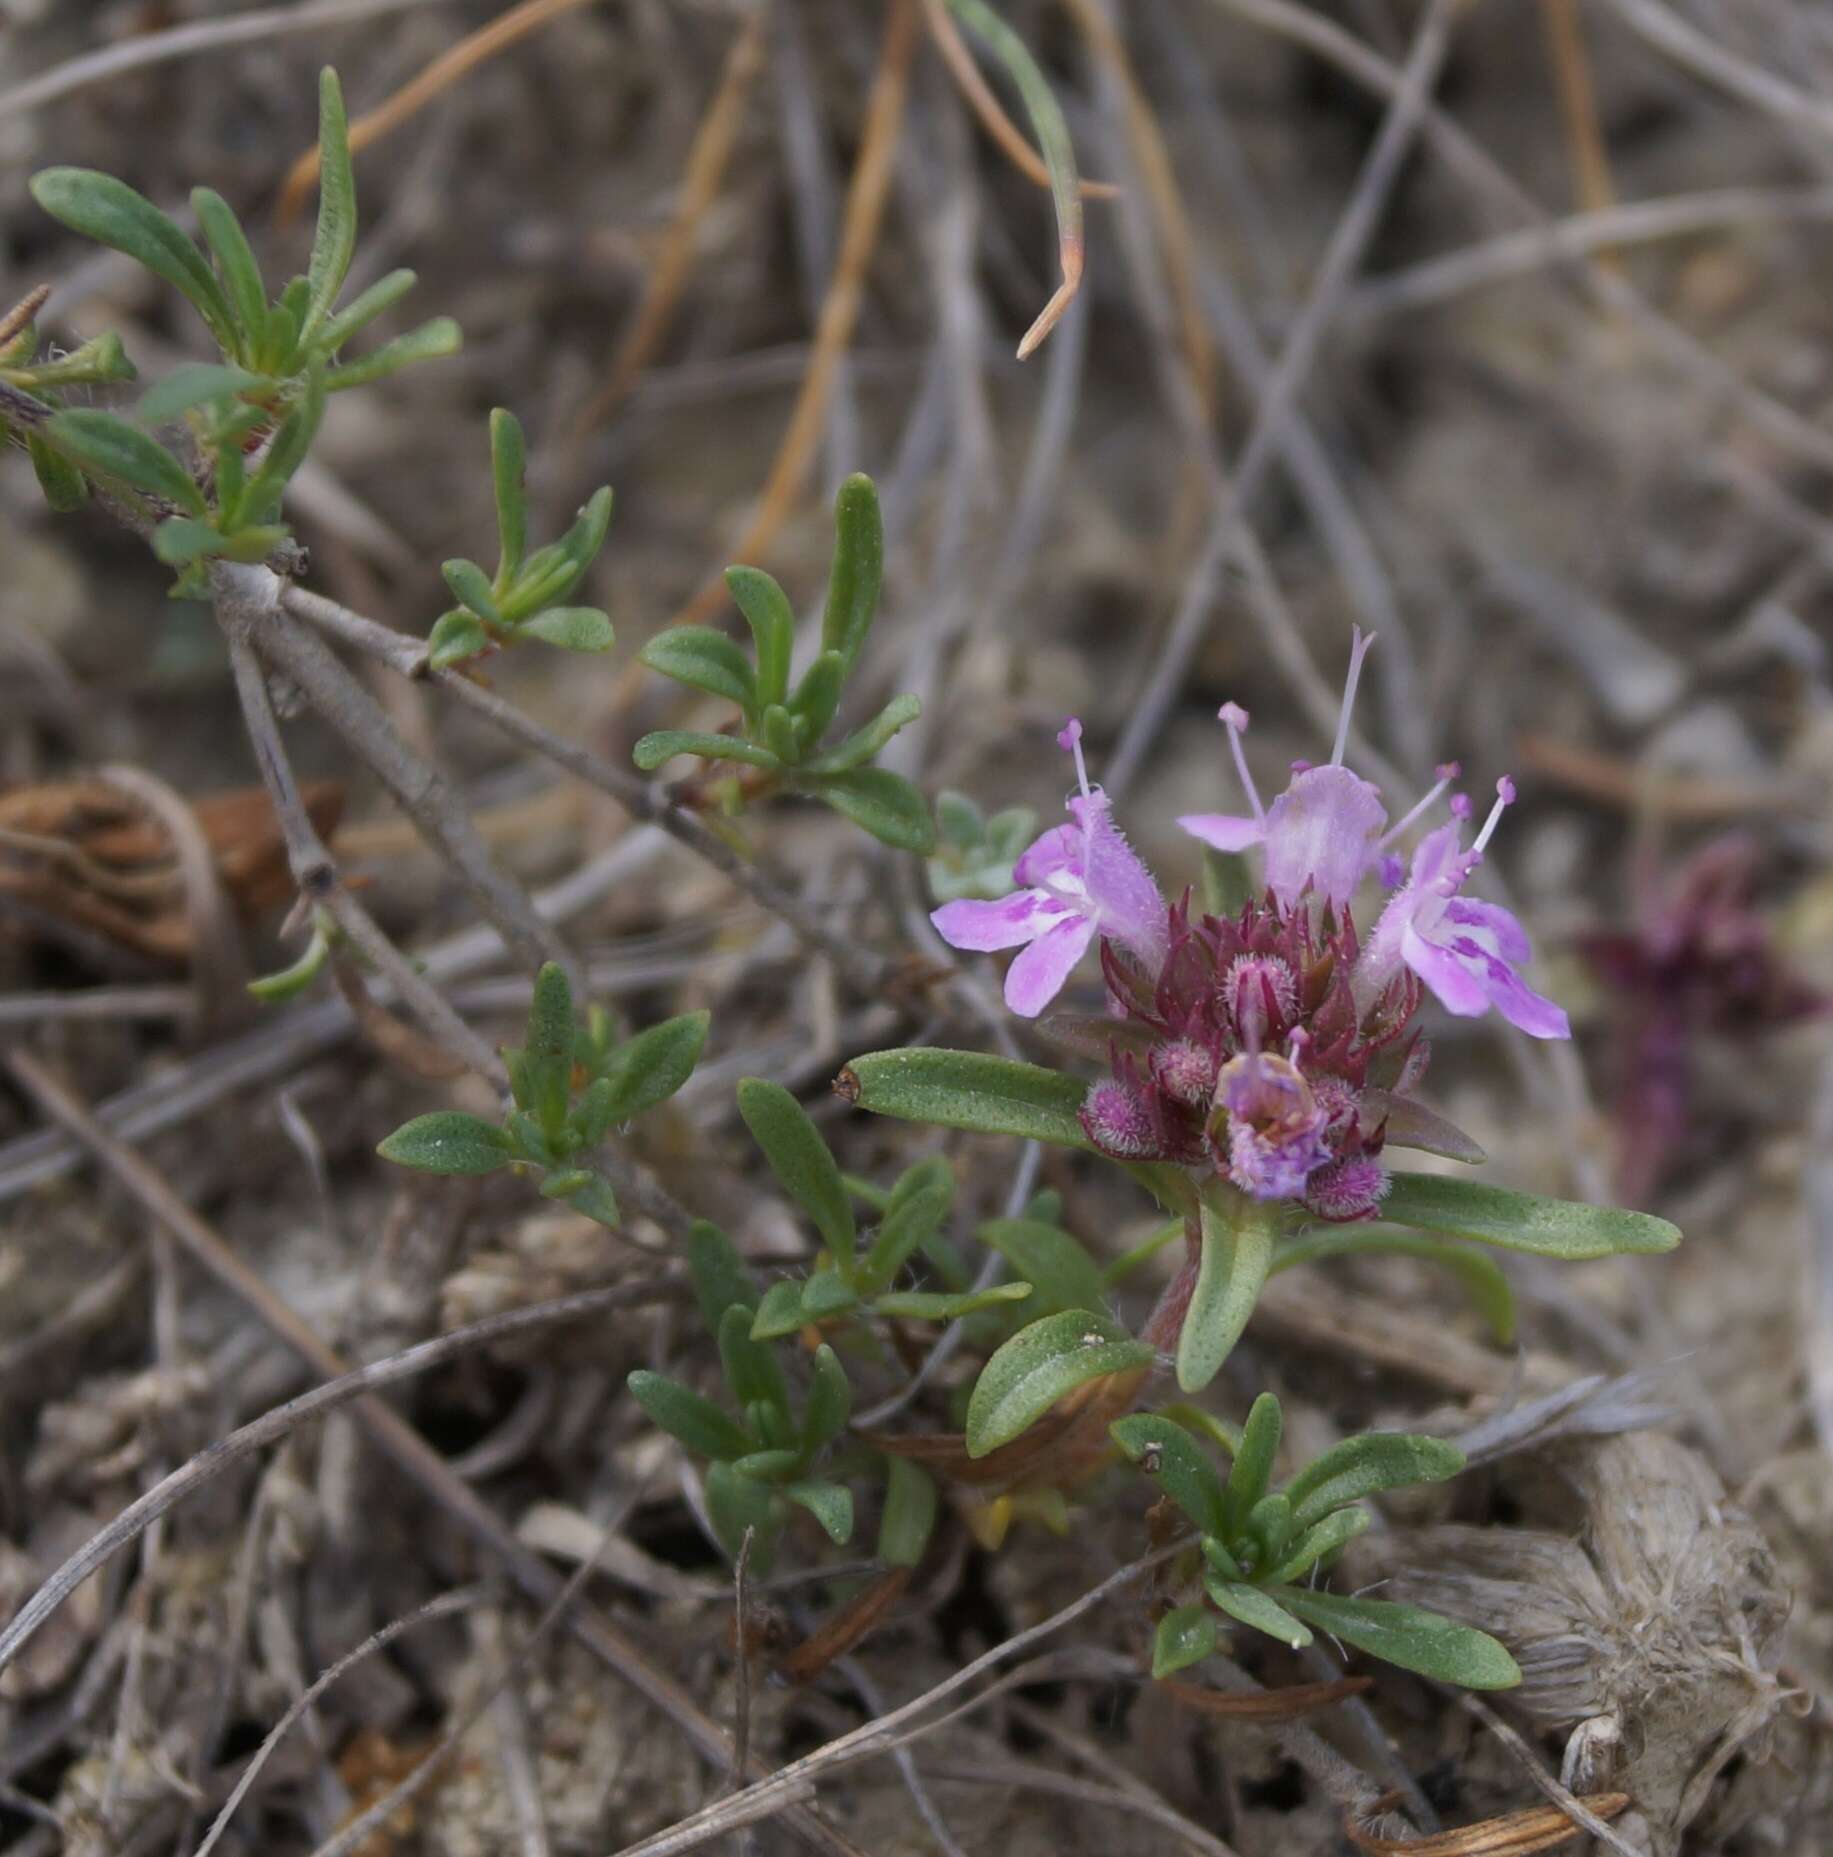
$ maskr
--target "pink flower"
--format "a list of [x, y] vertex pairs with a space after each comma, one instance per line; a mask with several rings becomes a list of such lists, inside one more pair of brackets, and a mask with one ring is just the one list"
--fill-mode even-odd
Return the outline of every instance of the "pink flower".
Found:
[[1055, 827], [1038, 838], [1018, 860], [1013, 875], [1020, 888], [999, 901], [958, 900], [935, 910], [930, 919], [943, 939], [958, 949], [983, 952], [1023, 947], [1005, 976], [1006, 1005], [1020, 1017], [1037, 1017], [1060, 990], [1097, 935], [1119, 941], [1154, 969], [1164, 956], [1167, 940], [1166, 907], [1154, 881], [1111, 818], [1111, 805], [1101, 788], [1090, 788], [1080, 746], [1081, 724], [1072, 718], [1058, 737], [1059, 745], [1074, 755], [1080, 791], [1066, 802], [1074, 823]]
[[1258, 844], [1264, 849], [1267, 886], [1284, 906], [1292, 909], [1309, 889], [1340, 911], [1376, 858], [1387, 815], [1377, 788], [1342, 765], [1351, 712], [1364, 658], [1374, 639], [1356, 630], [1333, 754], [1328, 766], [1301, 768], [1269, 808], [1263, 808], [1240, 745], [1249, 717], [1239, 705], [1231, 703], [1221, 709], [1237, 771], [1252, 808], [1252, 815], [1184, 815], [1178, 822], [1195, 837], [1221, 851], [1238, 853]]
[[1415, 850], [1406, 884], [1388, 901], [1354, 970], [1357, 999], [1371, 1000], [1403, 965], [1417, 975], [1447, 1009], [1457, 1016], [1479, 1016], [1493, 1005], [1511, 1024], [1538, 1038], [1569, 1038], [1571, 1029], [1565, 1011], [1527, 986], [1516, 969], [1532, 958], [1528, 939], [1517, 918], [1503, 907], [1459, 894], [1516, 791], [1506, 777], [1498, 783], [1498, 800], [1468, 853], [1459, 849], [1460, 818], [1427, 834]]

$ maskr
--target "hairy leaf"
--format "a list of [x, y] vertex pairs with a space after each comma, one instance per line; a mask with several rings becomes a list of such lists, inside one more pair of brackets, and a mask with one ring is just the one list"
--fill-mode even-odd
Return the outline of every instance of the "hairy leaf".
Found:
[[1010, 1135], [1084, 1149], [1090, 1147], [1078, 1114], [1088, 1086], [1074, 1077], [1027, 1063], [982, 1053], [913, 1046], [857, 1056], [836, 1079], [836, 1092], [862, 1109], [903, 1119], [986, 1134]]
[[1623, 1253], [1655, 1254], [1672, 1250], [1681, 1240], [1679, 1229], [1666, 1220], [1638, 1212], [1541, 1197], [1461, 1179], [1396, 1171], [1380, 1212], [1391, 1222], [1565, 1260], [1585, 1260]]
[[1109, 1432], [1130, 1460], [1152, 1476], [1164, 1494], [1174, 1501], [1202, 1535], [1219, 1537], [1227, 1534], [1223, 1483], [1207, 1454], [1184, 1428], [1162, 1415], [1134, 1414], [1113, 1423]]
[[1342, 1597], [1319, 1590], [1284, 1586], [1275, 1589], [1278, 1601], [1307, 1622], [1383, 1660], [1432, 1678], [1474, 1689], [1506, 1689], [1520, 1684], [1521, 1672], [1507, 1649], [1487, 1634], [1416, 1607], [1387, 1601]]
[[820, 1133], [794, 1096], [780, 1085], [750, 1077], [740, 1082], [737, 1092], [740, 1113], [782, 1187], [813, 1220], [833, 1256], [837, 1270], [851, 1277], [857, 1236], [852, 1207], [834, 1157]]
[[492, 1172], [513, 1158], [510, 1140], [502, 1129], [475, 1116], [449, 1110], [428, 1113], [410, 1120], [381, 1143], [377, 1151], [382, 1158], [426, 1172], [455, 1175], [479, 1175]]
[[1016, 1438], [1067, 1394], [1095, 1379], [1118, 1373], [1141, 1371], [1152, 1363], [1153, 1350], [1109, 1317], [1078, 1309], [1034, 1323], [1003, 1344], [983, 1367], [971, 1397], [966, 1420], [966, 1446], [969, 1457], [979, 1458]]

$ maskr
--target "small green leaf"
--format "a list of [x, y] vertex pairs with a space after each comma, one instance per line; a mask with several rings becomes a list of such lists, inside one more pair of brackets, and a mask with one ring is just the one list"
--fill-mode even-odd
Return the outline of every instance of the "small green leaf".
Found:
[[1336, 1510], [1305, 1532], [1295, 1543], [1285, 1559], [1265, 1576], [1267, 1584], [1282, 1584], [1299, 1580], [1314, 1566], [1340, 1549], [1367, 1529], [1372, 1518], [1366, 1509], [1356, 1506]]
[[319, 91], [319, 212], [307, 270], [308, 300], [301, 336], [307, 340], [325, 322], [348, 273], [357, 239], [357, 209], [344, 103], [336, 73], [329, 66], [321, 72]]
[[1231, 1582], [1241, 1582], [1245, 1577], [1242, 1568], [1228, 1548], [1220, 1538], [1209, 1536], [1203, 1538], [1200, 1544], [1203, 1557], [1222, 1579]]
[[874, 1200], [870, 1198], [871, 1189], [849, 1177], [849, 1189], [858, 1197], [866, 1197], [884, 1217], [896, 1214], [908, 1200], [940, 1188], [952, 1195], [955, 1188], [954, 1168], [945, 1155], [936, 1154], [914, 1163], [901, 1174], [888, 1194]]
[[[25, 375], [24, 383], [34, 391], [77, 386], [91, 386], [137, 379], [137, 371], [127, 357], [119, 334], [106, 330], [69, 353], [49, 356], [16, 371]], [[27, 329], [25, 339], [31, 339], [32, 331]]]
[[191, 202], [207, 244], [215, 256], [235, 319], [249, 346], [258, 344], [264, 332], [267, 306], [266, 290], [257, 261], [236, 215], [220, 194], [200, 186], [192, 191]]
[[1269, 1489], [1284, 1421], [1277, 1396], [1262, 1392], [1254, 1402], [1235, 1451], [1224, 1497], [1225, 1528], [1210, 1531], [1234, 1540], [1245, 1527], [1247, 1518]]
[[183, 567], [201, 559], [228, 554], [232, 542], [209, 523], [192, 518], [169, 518], [158, 525], [153, 534], [152, 547], [157, 559], [168, 566]]
[[526, 548], [526, 449], [522, 426], [511, 411], [498, 407], [491, 411], [489, 424], [493, 485], [500, 540], [499, 578], [508, 583], [522, 566]]
[[302, 463], [323, 419], [326, 392], [322, 368], [315, 365], [308, 373], [297, 401], [282, 421], [264, 458], [239, 501], [238, 523], [264, 522], [279, 509], [282, 492]]
[[1570, 1261], [1585, 1260], [1626, 1253], [1655, 1254], [1673, 1250], [1682, 1238], [1677, 1226], [1652, 1215], [1525, 1194], [1461, 1179], [1396, 1171], [1381, 1209], [1383, 1218], [1399, 1224]]
[[168, 421], [197, 407], [268, 387], [270, 383], [240, 367], [214, 364], [182, 364], [142, 397], [135, 410], [139, 423], [150, 426]]
[[747, 1410], [757, 1404], [788, 1414], [788, 1393], [782, 1370], [771, 1347], [751, 1338], [752, 1313], [740, 1305], [728, 1309], [719, 1323], [718, 1343], [727, 1382], [736, 1402]]
[[857, 1291], [836, 1269], [820, 1268], [802, 1285], [801, 1310], [805, 1321], [814, 1322], [827, 1319], [855, 1307], [858, 1301]]
[[1294, 1506], [1295, 1526], [1307, 1529], [1335, 1509], [1382, 1491], [1447, 1480], [1464, 1469], [1464, 1454], [1447, 1441], [1426, 1436], [1394, 1433], [1372, 1433], [1346, 1439], [1314, 1460], [1289, 1482], [1285, 1489]]
[[331, 954], [331, 940], [322, 921], [316, 921], [308, 945], [299, 958], [284, 970], [256, 978], [248, 983], [248, 992], [263, 1003], [278, 1003], [295, 997], [312, 984], [323, 970]]
[[103, 476], [160, 499], [200, 518], [208, 514], [204, 497], [183, 463], [162, 445], [130, 423], [111, 414], [93, 409], [74, 409], [57, 413], [44, 428], [50, 442], [73, 459], [87, 474]]
[[502, 624], [502, 619], [491, 580], [477, 564], [465, 558], [455, 558], [441, 563], [441, 574], [451, 592], [465, 606], [491, 623]]
[[540, 551], [537, 560], [551, 557], [561, 571], [562, 577], [545, 585], [540, 596], [545, 601], [556, 600], [577, 583], [596, 558], [604, 543], [613, 510], [613, 494], [609, 486], [600, 486], [578, 511], [568, 530], [550, 549]]
[[1201, 1249], [1198, 1278], [1182, 1328], [1177, 1351], [1177, 1375], [1180, 1389], [1192, 1393], [1207, 1385], [1223, 1365], [1250, 1319], [1269, 1269], [1280, 1220], [1276, 1202], [1257, 1202], [1226, 1188], [1210, 1188], [1201, 1195]]
[[[1224, 1578], [1212, 1571], [1205, 1576], [1205, 1589], [1212, 1601], [1224, 1612], [1239, 1622], [1268, 1635], [1294, 1649], [1300, 1649], [1312, 1642], [1312, 1632], [1278, 1602], [1254, 1586]], [[1280, 1597], [1289, 1600], [1291, 1589], [1282, 1589]]]
[[816, 1351], [813, 1361], [811, 1383], [805, 1404], [800, 1436], [804, 1452], [812, 1457], [843, 1430], [851, 1413], [852, 1397], [847, 1377], [832, 1347], [824, 1343]]
[[1176, 1607], [1159, 1620], [1154, 1639], [1152, 1673], [1155, 1680], [1166, 1677], [1198, 1664], [1216, 1650], [1219, 1636], [1215, 1614], [1200, 1602]]
[[1066, 1394], [1100, 1376], [1145, 1370], [1154, 1358], [1154, 1350], [1107, 1316], [1077, 1309], [1034, 1323], [1003, 1344], [988, 1360], [975, 1385], [966, 1417], [966, 1444], [969, 1457], [982, 1457], [1022, 1434]]
[[763, 707], [756, 735], [764, 747], [786, 765], [799, 764], [807, 729], [798, 726], [798, 719], [780, 704], [773, 703]]
[[983, 811], [971, 797], [953, 790], [944, 790], [937, 794], [935, 806], [940, 846], [944, 849], [965, 852], [976, 850], [984, 844], [988, 835], [987, 822]]
[[686, 1082], [701, 1058], [710, 1025], [710, 1013], [703, 1010], [670, 1018], [620, 1043], [605, 1060], [600, 1079], [610, 1086], [605, 1102], [606, 1127], [628, 1122], [673, 1096]]
[[1088, 1086], [1074, 1077], [1031, 1064], [982, 1053], [913, 1046], [872, 1053], [855, 1058], [836, 1079], [835, 1092], [864, 1110], [903, 1119], [987, 1134], [1010, 1135], [1084, 1149], [1091, 1147], [1078, 1117]]
[[1032, 1294], [1032, 1285], [1024, 1282], [1008, 1282], [980, 1290], [960, 1293], [936, 1292], [892, 1292], [876, 1297], [872, 1305], [873, 1313], [887, 1317], [926, 1321], [951, 1321], [989, 1307], [1025, 1301]]
[[899, 775], [883, 769], [861, 768], [823, 777], [809, 789], [830, 806], [891, 848], [926, 855], [934, 847], [934, 826], [922, 796], [912, 784]]
[[786, 1485], [783, 1494], [811, 1514], [836, 1545], [845, 1544], [851, 1537], [853, 1526], [853, 1506], [851, 1492], [843, 1487], [825, 1483], [799, 1482]]
[[758, 1303], [756, 1289], [737, 1252], [726, 1235], [718, 1227], [705, 1220], [695, 1220], [690, 1228], [687, 1246], [689, 1268], [702, 1318], [709, 1330], [716, 1333], [728, 1307], [752, 1308]]
[[727, 1413], [700, 1394], [660, 1374], [639, 1369], [628, 1376], [627, 1385], [634, 1398], [653, 1421], [699, 1456], [720, 1460], [738, 1459], [753, 1451], [753, 1441]]
[[439, 317], [387, 343], [358, 360], [331, 370], [326, 379], [327, 392], [337, 392], [378, 381], [419, 362], [450, 356], [463, 347], [460, 326], [450, 317]]
[[483, 1175], [505, 1165], [513, 1156], [512, 1144], [502, 1129], [475, 1116], [456, 1111], [435, 1111], [410, 1120], [381, 1143], [376, 1152], [384, 1159], [425, 1172], [452, 1175]]
[[636, 767], [645, 772], [653, 772], [677, 754], [690, 754], [704, 759], [733, 761], [773, 770], [781, 767], [778, 757], [767, 749], [731, 736], [688, 731], [664, 730], [644, 735], [634, 746], [632, 757]]
[[483, 623], [467, 609], [457, 609], [443, 614], [428, 635], [428, 663], [432, 669], [445, 669], [488, 651], [493, 641]]
[[786, 1445], [754, 1451], [732, 1461], [731, 1467], [735, 1472], [759, 1483], [782, 1484], [795, 1475], [801, 1467], [801, 1452]]
[[920, 1562], [932, 1533], [938, 1505], [936, 1483], [921, 1467], [907, 1459], [890, 1455], [885, 1458], [886, 1492], [878, 1539], [877, 1558], [889, 1567], [915, 1567]]
[[1515, 1305], [1509, 1279], [1490, 1255], [1464, 1244], [1382, 1226], [1331, 1226], [1306, 1234], [1281, 1246], [1269, 1270], [1269, 1276], [1299, 1265], [1319, 1262], [1339, 1256], [1385, 1253], [1413, 1256], [1442, 1266], [1453, 1273], [1477, 1313], [1485, 1320], [1497, 1341], [1507, 1347], [1515, 1337]]
[[749, 624], [753, 636], [756, 662], [756, 700], [760, 708], [783, 703], [787, 695], [795, 630], [795, 615], [782, 588], [771, 576], [755, 568], [736, 566], [726, 569], [725, 583]]
[[388, 273], [360, 293], [345, 308], [334, 315], [319, 329], [312, 345], [313, 353], [327, 360], [334, 357], [345, 341], [385, 312], [410, 292], [418, 279], [412, 270], [403, 268]]
[[1258, 1573], [1282, 1563], [1294, 1534], [1293, 1505], [1290, 1498], [1282, 1492], [1263, 1496], [1249, 1512], [1239, 1542], [1230, 1544], [1238, 1551], [1245, 1546], [1252, 1546], [1251, 1560]]
[[70, 513], [82, 507], [88, 500], [88, 484], [81, 471], [57, 452], [37, 432], [29, 432], [26, 438], [27, 448], [37, 480], [50, 508], [56, 513]]
[[564, 1130], [571, 1087], [573, 1060], [574, 1010], [570, 987], [563, 969], [556, 962], [547, 962], [537, 975], [528, 1016], [522, 1065], [529, 1110], [551, 1141]]
[[608, 616], [598, 608], [570, 607], [551, 607], [516, 626], [517, 635], [534, 638], [557, 648], [588, 654], [602, 653], [611, 649], [615, 641], [613, 626]]
[[850, 1278], [857, 1238], [854, 1216], [836, 1161], [816, 1127], [794, 1096], [780, 1085], [750, 1077], [738, 1084], [737, 1095], [740, 1113], [782, 1187], [812, 1218], [832, 1254], [837, 1269]]
[[883, 573], [883, 530], [875, 487], [868, 477], [856, 473], [845, 480], [836, 496], [836, 540], [822, 630], [822, 650], [840, 655], [843, 672], [850, 671], [865, 641], [877, 609]]
[[1099, 1266], [1073, 1235], [1055, 1225], [1031, 1218], [987, 1220], [975, 1232], [981, 1243], [999, 1252], [1012, 1267], [1015, 1275], [1032, 1283], [1037, 1306], [1030, 1312], [1034, 1317], [1074, 1308], [1101, 1308], [1106, 1302], [1106, 1289]]
[[806, 670], [790, 701], [789, 709], [803, 725], [803, 743], [811, 745], [819, 741], [837, 713], [847, 667], [837, 651], [822, 651]]
[[759, 696], [751, 666], [739, 644], [720, 631], [707, 626], [685, 625], [668, 628], [649, 641], [638, 655], [641, 663], [683, 684], [735, 703], [748, 715], [754, 714]]
[[913, 695], [901, 695], [894, 698], [868, 723], [847, 737], [838, 746], [803, 764], [807, 772], [824, 774], [856, 768], [869, 761], [902, 729], [921, 715], [921, 700]]
[[1231, 1532], [1226, 1526], [1222, 1481], [1209, 1457], [1188, 1432], [1167, 1417], [1135, 1413], [1110, 1425], [1110, 1434], [1129, 1459], [1154, 1478], [1162, 1492], [1174, 1502], [1203, 1535], [1219, 1537]]
[[933, 1236], [950, 1210], [953, 1198], [952, 1174], [948, 1179], [896, 1198], [881, 1222], [862, 1266], [862, 1281], [871, 1288], [880, 1290], [892, 1282], [913, 1252]]
[[1279, 1600], [1293, 1612], [1324, 1631], [1383, 1660], [1428, 1677], [1474, 1689], [1490, 1690], [1514, 1687], [1521, 1681], [1521, 1671], [1505, 1647], [1487, 1634], [1413, 1606], [1386, 1601], [1342, 1597], [1314, 1589], [1283, 1587], [1276, 1589]]
[[557, 1185], [552, 1191], [544, 1181], [541, 1191], [545, 1196], [564, 1200], [574, 1211], [609, 1229], [619, 1229], [621, 1217], [613, 1188], [603, 1176], [589, 1169], [573, 1171], [562, 1177], [566, 1183], [564, 1189]]
[[753, 1339], [761, 1342], [780, 1338], [794, 1332], [805, 1324], [802, 1302], [802, 1286], [799, 1281], [785, 1278], [770, 1284], [757, 1308], [750, 1332]]
[[716, 1462], [709, 1467], [704, 1484], [709, 1521], [724, 1550], [735, 1560], [741, 1552], [748, 1529], [753, 1536], [748, 1565], [755, 1576], [767, 1573], [772, 1565], [784, 1515], [781, 1499], [774, 1490], [734, 1471], [728, 1463]]
[[236, 332], [228, 300], [202, 253], [171, 218], [126, 183], [96, 171], [60, 166], [40, 172], [30, 183], [30, 192], [43, 210], [76, 232], [128, 255], [181, 292], [198, 309], [223, 350], [234, 353]]

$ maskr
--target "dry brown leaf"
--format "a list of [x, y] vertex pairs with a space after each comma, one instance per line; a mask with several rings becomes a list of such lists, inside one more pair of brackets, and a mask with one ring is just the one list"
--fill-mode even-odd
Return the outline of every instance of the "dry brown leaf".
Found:
[[[1557, 1806], [1547, 1805], [1484, 1820], [1469, 1826], [1419, 1839], [1394, 1839], [1375, 1836], [1350, 1823], [1344, 1830], [1357, 1847], [1375, 1857], [1531, 1857], [1535, 1853], [1551, 1850], [1588, 1833]], [[1600, 1819], [1608, 1820], [1621, 1814], [1631, 1802], [1628, 1793], [1586, 1795], [1578, 1802]]]

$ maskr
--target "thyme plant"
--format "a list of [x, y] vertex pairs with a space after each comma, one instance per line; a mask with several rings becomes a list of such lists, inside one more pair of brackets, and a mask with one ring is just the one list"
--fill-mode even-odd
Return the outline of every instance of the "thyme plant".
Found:
[[[1099, 962], [1104, 1011], [1053, 1020], [1062, 1063], [909, 1044], [855, 1057], [834, 1087], [861, 1110], [947, 1130], [1051, 1144], [1121, 1171], [1168, 1212], [1185, 1251], [1152, 1311], [1135, 1325], [1113, 1293], [1153, 1250], [1106, 1261], [1072, 1235], [1073, 1209], [1046, 1193], [962, 1230], [951, 1163], [932, 1153], [884, 1185], [848, 1174], [801, 1101], [767, 1077], [739, 1083], [736, 1108], [776, 1182], [812, 1228], [814, 1264], [759, 1285], [724, 1232], [686, 1209], [677, 1235], [725, 1396], [647, 1369], [629, 1376], [631, 1398], [697, 1462], [707, 1524], [722, 1548], [766, 1566], [806, 1515], [805, 1551], [852, 1540], [861, 1488], [878, 1507], [877, 1558], [892, 1570], [916, 1565], [939, 1515], [938, 1478], [991, 1544], [1017, 1512], [1073, 1526], [1073, 1505], [1123, 1492], [1127, 1462], [1150, 1478], [1194, 1535], [1173, 1564], [1150, 1664], [1162, 1676], [1199, 1664], [1237, 1627], [1302, 1647], [1315, 1630], [1402, 1668], [1480, 1688], [1519, 1680], [1508, 1651], [1481, 1631], [1319, 1584], [1368, 1521], [1367, 1497], [1456, 1475], [1463, 1459], [1442, 1439], [1371, 1433], [1351, 1437], [1279, 1480], [1280, 1407], [1264, 1393], [1235, 1427], [1212, 1392], [1271, 1275], [1294, 1264], [1387, 1247], [1445, 1264], [1504, 1336], [1513, 1323], [1506, 1281], [1475, 1245], [1571, 1260], [1671, 1249], [1680, 1234], [1662, 1220], [1395, 1166], [1409, 1147], [1472, 1166], [1482, 1152], [1423, 1101], [1426, 1002], [1465, 1018], [1493, 1010], [1534, 1039], [1569, 1037], [1565, 1013], [1523, 978], [1531, 950], [1517, 918], [1470, 888], [1515, 792], [1506, 779], [1479, 831], [1453, 765], [1402, 817], [1344, 758], [1366, 639], [1356, 638], [1334, 751], [1263, 804], [1242, 751], [1246, 712], [1220, 711], [1248, 811], [1180, 821], [1207, 852], [1262, 865], [1232, 908], [1164, 895], [1088, 774], [1076, 721], [1058, 737], [1076, 771], [1066, 819], [1029, 841], [1035, 819], [944, 793], [935, 806], [875, 758], [919, 706], [901, 694], [837, 735], [880, 603], [885, 543], [873, 484], [855, 475], [840, 487], [828, 595], [800, 676], [795, 608], [769, 574], [734, 566], [726, 579], [752, 648], [711, 626], [664, 629], [639, 654], [650, 669], [733, 710], [725, 729], [660, 729], [635, 746], [640, 776], [685, 755], [724, 772], [696, 793], [733, 812], [779, 794], [815, 799], [927, 868], [941, 937], [971, 955], [1010, 953], [1003, 998], [1018, 1022], [1040, 1020], [1085, 960]], [[290, 593], [303, 561], [285, 520], [284, 495], [316, 437], [327, 397], [456, 349], [458, 329], [441, 317], [353, 359], [344, 349], [413, 285], [399, 270], [339, 307], [358, 231], [341, 91], [329, 70], [321, 83], [322, 201], [307, 271], [270, 296], [249, 240], [220, 195], [192, 195], [204, 245], [118, 179], [67, 168], [37, 176], [35, 198], [63, 224], [135, 258], [195, 308], [218, 358], [177, 367], [125, 413], [66, 401], [134, 378], [117, 337], [41, 358], [32, 299], [0, 321], [0, 422], [23, 443], [55, 509], [99, 495], [224, 622], [246, 715], [314, 928], [305, 957], [255, 990], [275, 1003], [315, 984], [343, 931], [468, 1062], [506, 1087], [495, 1118], [431, 1109], [380, 1143], [384, 1159], [433, 1175], [516, 1172], [593, 1221], [622, 1223], [610, 1158], [632, 1123], [687, 1084], [710, 1034], [705, 1012], [626, 1033], [576, 989], [558, 957], [539, 968], [524, 1042], [495, 1056], [364, 917], [334, 910], [335, 872], [302, 816], [255, 658], [288, 672], [405, 799], [522, 954], [553, 941], [524, 898], [427, 796], [433, 779], [366, 709], [312, 623], [403, 671], [473, 695], [519, 738], [641, 808], [726, 871], [750, 869], [670, 797], [544, 732], [468, 679], [479, 658], [527, 639], [600, 655], [615, 642], [607, 615], [577, 601], [606, 535], [612, 494], [598, 489], [562, 539], [528, 549], [522, 427], [506, 408], [489, 420], [498, 561], [444, 563], [452, 605], [403, 664], [385, 627]], [[891, 1397], [856, 1415], [853, 1379], [896, 1388]], [[891, 1422], [927, 1399], [930, 1430]], [[1164, 1365], [1181, 1397], [1158, 1409]]]

